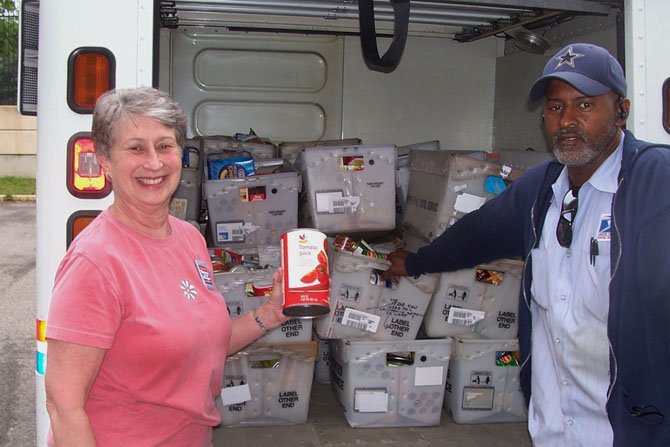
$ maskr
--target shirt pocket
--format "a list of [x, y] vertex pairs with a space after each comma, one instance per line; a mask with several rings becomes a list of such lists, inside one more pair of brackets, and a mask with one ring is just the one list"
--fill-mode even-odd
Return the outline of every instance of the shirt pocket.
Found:
[[609, 296], [610, 266], [610, 240], [600, 240], [598, 243], [598, 255], [594, 256], [588, 253], [589, 264], [588, 265], [588, 280], [592, 282], [588, 287], [595, 292], [591, 294], [580, 294], [582, 301], [580, 308], [583, 314], [582, 317], [588, 319], [595, 319], [601, 322], [606, 322], [609, 308]]

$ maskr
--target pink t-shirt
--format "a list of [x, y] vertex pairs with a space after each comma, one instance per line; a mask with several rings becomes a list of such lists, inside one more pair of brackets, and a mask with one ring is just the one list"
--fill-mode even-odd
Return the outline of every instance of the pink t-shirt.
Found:
[[161, 240], [148, 237], [124, 225], [108, 211], [104, 211], [72, 243], [57, 272], [47, 324], [47, 338], [107, 349], [100, 371], [92, 387], [86, 408], [98, 446], [211, 446], [212, 427], [220, 422], [220, 415], [214, 399], [220, 391], [231, 326], [226, 304], [213, 281], [213, 271], [205, 242], [197, 230], [187, 223], [170, 216], [171, 236]]

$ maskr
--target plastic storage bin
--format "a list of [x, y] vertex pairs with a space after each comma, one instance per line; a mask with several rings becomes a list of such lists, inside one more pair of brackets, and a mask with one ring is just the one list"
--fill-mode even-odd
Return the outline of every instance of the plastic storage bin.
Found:
[[449, 365], [444, 406], [451, 414], [456, 423], [482, 423], [519, 422], [527, 420], [527, 409], [520, 385], [519, 374], [520, 369], [519, 362], [518, 343], [517, 339], [501, 340], [489, 340], [453, 338], [453, 354]]
[[[260, 270], [214, 273], [214, 280], [217, 287], [224, 297], [230, 314], [233, 319], [253, 310], [267, 300], [266, 296], [257, 296], [257, 291], [273, 284], [272, 279], [277, 268], [269, 268]], [[258, 340], [260, 342], [302, 342], [312, 340], [312, 322], [295, 318], [289, 320], [279, 327], [272, 330]]]
[[208, 233], [211, 245], [219, 247], [238, 244], [257, 245], [279, 245], [281, 235], [286, 231], [297, 227], [298, 219], [298, 195], [301, 188], [300, 174], [290, 165], [278, 159], [256, 161], [257, 166], [262, 170], [276, 166], [282, 172], [238, 178], [205, 181], [203, 186], [206, 199], [209, 218], [208, 225]]
[[362, 145], [360, 146], [337, 146], [303, 149], [297, 162], [303, 177], [303, 190], [300, 198], [299, 217], [300, 226], [316, 228], [327, 234], [361, 232], [387, 231], [395, 228], [395, 181], [396, 147], [392, 145]]
[[303, 424], [307, 421], [311, 389], [314, 371], [314, 364], [317, 353], [317, 343], [313, 341], [294, 344], [272, 344], [256, 343], [235, 354], [230, 355], [227, 359], [224, 371], [223, 386], [217, 403], [222, 415], [222, 425], [227, 427], [244, 426], [275, 426]]
[[331, 340], [331, 387], [335, 396], [342, 406], [346, 420], [351, 427], [403, 427], [439, 425], [442, 411], [447, 371], [452, 347], [452, 339], [435, 339], [428, 340], [376, 342], [341, 340]]
[[330, 340], [321, 338], [316, 334], [314, 334], [314, 340], [318, 342], [318, 355], [315, 364], [314, 380], [319, 383], [330, 383]]
[[331, 250], [329, 255], [330, 265], [331, 288], [330, 313], [326, 316], [314, 320], [315, 330], [320, 337], [329, 339], [340, 338], [348, 338], [358, 340], [411, 340], [415, 339], [432, 295], [437, 286], [438, 274], [427, 274], [415, 279], [411, 277], [401, 278], [398, 284], [382, 281], [379, 275], [391, 265], [388, 261], [351, 253], [347, 251]]
[[503, 339], [516, 338], [518, 334], [518, 308], [523, 262], [518, 260], [505, 259], [481, 265], [474, 268], [440, 274], [439, 286], [435, 292], [427, 309], [423, 324], [426, 335], [430, 337], [471, 336], [476, 338]]
[[505, 166], [446, 151], [410, 150], [409, 159], [410, 177], [402, 225], [403, 233], [411, 233], [421, 238], [431, 241], [464, 215], [476, 209], [506, 189], [508, 183], [519, 177], [523, 171]]
[[170, 214], [183, 220], [198, 222], [200, 215], [200, 211], [202, 200], [202, 186], [201, 173], [198, 169], [186, 168], [182, 168], [180, 180], [178, 187], [171, 199], [170, 204]]

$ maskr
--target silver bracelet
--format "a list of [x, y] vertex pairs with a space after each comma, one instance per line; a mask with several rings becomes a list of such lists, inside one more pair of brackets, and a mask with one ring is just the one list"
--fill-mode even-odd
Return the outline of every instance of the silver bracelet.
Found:
[[252, 314], [254, 320], [257, 325], [261, 330], [263, 334], [268, 334], [269, 330], [265, 324], [260, 318], [257, 314], [257, 309], [253, 309]]

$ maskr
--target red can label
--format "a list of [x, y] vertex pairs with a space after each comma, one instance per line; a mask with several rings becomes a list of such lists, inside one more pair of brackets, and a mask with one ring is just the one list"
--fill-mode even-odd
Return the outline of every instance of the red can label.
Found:
[[327, 239], [325, 234], [313, 229], [296, 229], [283, 234], [281, 240], [284, 293], [284, 302], [283, 313], [288, 316], [309, 318], [329, 314], [330, 288], [330, 283], [327, 253]]

